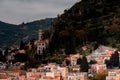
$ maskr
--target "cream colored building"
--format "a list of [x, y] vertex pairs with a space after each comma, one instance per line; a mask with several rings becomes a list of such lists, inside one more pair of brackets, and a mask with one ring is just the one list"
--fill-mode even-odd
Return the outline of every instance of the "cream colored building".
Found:
[[48, 45], [48, 40], [47, 39], [43, 40], [43, 31], [40, 29], [38, 33], [38, 37], [37, 46], [37, 54], [41, 55], [42, 53], [43, 55], [43, 50], [45, 50]]
[[73, 54], [75, 55], [71, 54], [70, 57], [72, 67], [73, 66], [77, 65], [77, 59], [78, 59], [82, 56], [79, 54]]
[[112, 69], [108, 72], [108, 76], [106, 76], [106, 80], [120, 80], [120, 70], [118, 69]]
[[92, 64], [91, 67], [91, 71], [97, 73], [99, 72], [107, 69], [106, 64]]
[[79, 72], [75, 73], [69, 73], [68, 75], [68, 79], [66, 80], [88, 80], [87, 73], [85, 72]]

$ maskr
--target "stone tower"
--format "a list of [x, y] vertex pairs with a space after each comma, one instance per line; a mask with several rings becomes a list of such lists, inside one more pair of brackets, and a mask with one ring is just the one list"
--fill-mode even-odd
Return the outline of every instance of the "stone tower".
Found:
[[43, 32], [40, 28], [38, 34], [38, 40], [41, 41], [43, 36]]
[[38, 31], [38, 35], [37, 46], [37, 53], [38, 55], [42, 55], [46, 48], [48, 44], [48, 40], [47, 39], [43, 39], [43, 31], [41, 29]]

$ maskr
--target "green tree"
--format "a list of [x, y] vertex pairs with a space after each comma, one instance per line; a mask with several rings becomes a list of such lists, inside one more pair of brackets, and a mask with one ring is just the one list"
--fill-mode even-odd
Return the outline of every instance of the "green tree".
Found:
[[0, 51], [0, 61], [5, 62], [6, 60], [6, 56], [2, 54], [2, 51]]
[[82, 56], [84, 57], [82, 58], [80, 68], [81, 72], [88, 72], [89, 66], [89, 64], [88, 64], [86, 56]]
[[65, 35], [65, 37], [69, 35], [69, 32], [67, 30], [63, 30], [59, 32], [59, 37], [64, 37]]
[[105, 63], [107, 67], [107, 68], [111, 68], [111, 64], [110, 60], [107, 60], [106, 58]]
[[83, 30], [76, 30], [75, 32], [76, 34], [76, 38], [79, 39], [80, 44], [81, 43], [81, 41], [83, 46], [86, 42], [86, 37], [87, 39], [86, 34], [87, 33]]
[[20, 43], [20, 50], [24, 49], [25, 48], [25, 44], [22, 40]]
[[47, 39], [50, 38], [50, 32], [51, 31], [48, 30], [44, 31], [43, 35], [43, 39]]
[[78, 59], [77, 60], [77, 64], [80, 65], [81, 64], [81, 60], [83, 59], [80, 58]]
[[118, 51], [115, 51], [115, 53], [111, 55], [110, 60], [111, 65], [114, 67], [118, 67], [119, 65], [119, 55]]
[[88, 63], [91, 64], [95, 64], [98, 63], [94, 60], [92, 60]]
[[70, 65], [70, 61], [68, 60], [66, 60], [66, 65], [69, 66]]
[[66, 41], [68, 41], [69, 40], [68, 35], [69, 37], [69, 32], [67, 30], [64, 30], [60, 31], [58, 35], [59, 35], [61, 47], [65, 47], [66, 43]]
[[19, 53], [14, 56], [15, 58], [15, 62], [24, 62], [28, 60], [28, 55], [26, 54], [21, 54]]
[[107, 42], [109, 46], [114, 47], [116, 47], [117, 40], [113, 37], [109, 37], [108, 39], [107, 37]]
[[28, 56], [28, 65], [27, 63], [28, 66], [33, 68], [37, 67], [38, 63], [39, 65], [41, 61], [35, 59], [33, 55], [32, 54]]
[[7, 56], [8, 54], [8, 48], [6, 48], [4, 54], [4, 56]]

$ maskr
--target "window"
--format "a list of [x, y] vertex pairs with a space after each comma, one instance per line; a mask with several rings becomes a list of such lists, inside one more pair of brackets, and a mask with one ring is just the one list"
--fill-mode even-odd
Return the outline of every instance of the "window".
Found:
[[71, 76], [70, 78], [69, 76], [68, 80], [72, 80]]
[[41, 48], [42, 47], [39, 47], [39, 51]]

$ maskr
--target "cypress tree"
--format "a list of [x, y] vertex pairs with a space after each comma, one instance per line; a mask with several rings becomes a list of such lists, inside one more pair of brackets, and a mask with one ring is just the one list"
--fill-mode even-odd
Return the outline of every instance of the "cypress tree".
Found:
[[80, 65], [81, 63], [81, 58], [77, 59], [77, 64]]
[[20, 50], [21, 50], [25, 48], [25, 45], [23, 41], [21, 41], [20, 44]]
[[6, 60], [6, 56], [2, 54], [2, 51], [0, 51], [0, 61], [5, 62]]
[[110, 60], [111, 65], [114, 67], [118, 67], [119, 65], [119, 55], [118, 51], [115, 51], [115, 53], [111, 55]]
[[88, 72], [89, 66], [89, 64], [88, 64], [86, 56], [82, 56], [84, 57], [82, 58], [80, 68], [81, 72]]

